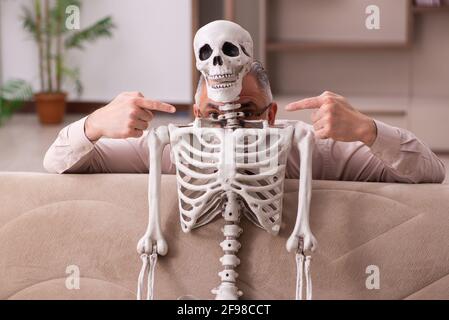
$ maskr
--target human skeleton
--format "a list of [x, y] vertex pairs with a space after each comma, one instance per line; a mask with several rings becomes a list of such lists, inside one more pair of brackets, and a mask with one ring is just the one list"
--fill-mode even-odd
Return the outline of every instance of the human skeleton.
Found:
[[225, 221], [222, 231], [225, 238], [220, 245], [225, 253], [220, 260], [224, 269], [219, 274], [222, 283], [212, 291], [218, 299], [238, 299], [243, 293], [235, 286], [238, 273], [234, 270], [241, 262], [236, 255], [241, 245], [238, 238], [242, 232], [239, 222], [242, 214], [259, 227], [274, 235], [278, 234], [281, 225], [283, 192], [285, 169], [291, 143], [296, 143], [301, 157], [299, 203], [296, 224], [286, 244], [288, 252], [296, 252], [297, 270], [296, 299], [302, 299], [303, 271], [306, 273], [306, 298], [311, 300], [310, 256], [304, 256], [305, 250], [313, 250], [316, 243], [309, 226], [309, 207], [311, 195], [311, 162], [313, 133], [298, 125], [287, 124], [269, 126], [267, 120], [253, 121], [244, 120], [244, 114], [238, 111], [241, 105], [237, 103], [242, 87], [242, 81], [253, 61], [253, 44], [250, 34], [237, 24], [227, 21], [214, 21], [199, 29], [194, 40], [194, 48], [198, 69], [205, 78], [208, 96], [213, 100], [224, 104], [220, 108], [222, 114], [216, 119], [204, 119], [196, 118], [192, 124], [184, 126], [168, 125], [149, 131], [149, 223], [145, 234], [138, 243], [138, 250], [142, 260], [137, 296], [141, 299], [145, 275], [148, 277], [147, 299], [153, 299], [154, 271], [158, 255], [166, 255], [168, 248], [160, 226], [160, 200], [161, 158], [164, 147], [170, 143], [172, 160], [176, 167], [176, 172], [181, 226], [184, 233], [208, 223], [221, 213]]

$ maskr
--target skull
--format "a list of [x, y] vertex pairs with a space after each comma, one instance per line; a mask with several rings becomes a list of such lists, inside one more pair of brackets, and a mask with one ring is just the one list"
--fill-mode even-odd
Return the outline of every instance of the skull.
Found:
[[202, 74], [206, 80], [208, 97], [217, 102], [233, 102], [239, 99], [239, 96], [242, 89], [242, 82], [243, 78], [249, 70], [253, 59], [253, 42], [250, 34], [238, 24], [229, 21], [221, 20], [216, 20], [204, 26], [197, 31], [194, 40], [194, 49], [196, 60], [196, 67]]

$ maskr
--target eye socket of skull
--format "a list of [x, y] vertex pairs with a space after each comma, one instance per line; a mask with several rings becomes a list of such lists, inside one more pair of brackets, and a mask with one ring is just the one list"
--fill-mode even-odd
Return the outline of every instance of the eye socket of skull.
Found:
[[240, 52], [239, 53], [239, 48], [233, 44], [229, 42], [225, 42], [223, 45], [222, 50], [224, 54], [228, 56], [233, 57], [239, 56]]
[[212, 55], [213, 51], [211, 47], [207, 44], [206, 44], [200, 48], [199, 53], [199, 57], [202, 61], [206, 60]]
[[250, 57], [250, 56], [245, 48], [245, 46], [244, 48], [241, 44], [240, 46], [243, 52], [246, 56]]

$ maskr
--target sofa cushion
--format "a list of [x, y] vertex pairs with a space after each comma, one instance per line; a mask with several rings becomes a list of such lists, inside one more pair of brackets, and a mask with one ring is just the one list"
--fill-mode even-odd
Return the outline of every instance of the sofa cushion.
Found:
[[[140, 262], [136, 249], [137, 240], [144, 234], [148, 218], [147, 175], [117, 174], [75, 175], [60, 175], [25, 173], [0, 173], [0, 299], [134, 299]], [[449, 185], [417, 185], [314, 181], [311, 209], [311, 227], [319, 243], [318, 251], [313, 254], [312, 269], [314, 299], [449, 299], [449, 212]], [[169, 246], [169, 254], [160, 258], [156, 269], [155, 294], [156, 299], [172, 299], [189, 294], [205, 299], [212, 299], [211, 289], [219, 284], [220, 263], [223, 219], [217, 218], [212, 223], [186, 234], [181, 231], [178, 214], [175, 176], [162, 176], [162, 227]], [[244, 231], [240, 239], [242, 247], [238, 254], [242, 262], [236, 270], [240, 273], [238, 284], [246, 299], [293, 299], [295, 292], [295, 256], [286, 252], [285, 243], [292, 230], [296, 217], [298, 180], [287, 180], [285, 187], [283, 222], [279, 236], [274, 237], [242, 218], [241, 225]], [[366, 288], [367, 268], [371, 265], [378, 266], [380, 273], [380, 290]], [[80, 289], [67, 289], [67, 266], [76, 266], [80, 272]]]

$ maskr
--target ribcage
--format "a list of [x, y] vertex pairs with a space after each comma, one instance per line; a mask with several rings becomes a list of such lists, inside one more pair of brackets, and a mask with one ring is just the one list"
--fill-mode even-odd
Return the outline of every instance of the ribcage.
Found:
[[275, 234], [279, 232], [282, 215], [282, 205], [286, 163], [292, 140], [293, 127], [288, 127], [284, 128], [246, 129], [237, 129], [235, 132], [236, 138], [235, 153], [236, 171], [233, 183], [244, 201], [246, 208], [245, 213], [248, 218], [257, 225], [262, 227], [269, 232]]
[[212, 128], [201, 128], [189, 127], [179, 128], [173, 125], [169, 125], [170, 136], [172, 155], [172, 160], [176, 165], [176, 173], [177, 177], [179, 205], [181, 225], [184, 231], [189, 231], [193, 228], [198, 227], [207, 223], [213, 219], [220, 211], [221, 197], [218, 196], [221, 192], [218, 169], [222, 152], [222, 137], [220, 136], [221, 130]]
[[172, 160], [176, 165], [180, 218], [182, 227], [185, 232], [210, 222], [216, 215], [220, 213], [226, 200], [224, 195], [227, 191], [231, 190], [239, 195], [245, 208], [245, 214], [252, 222], [270, 232], [276, 234], [279, 230], [281, 220], [283, 189], [286, 161], [291, 143], [293, 128], [238, 129], [234, 130], [218, 128], [179, 127], [169, 125], [172, 156]]

